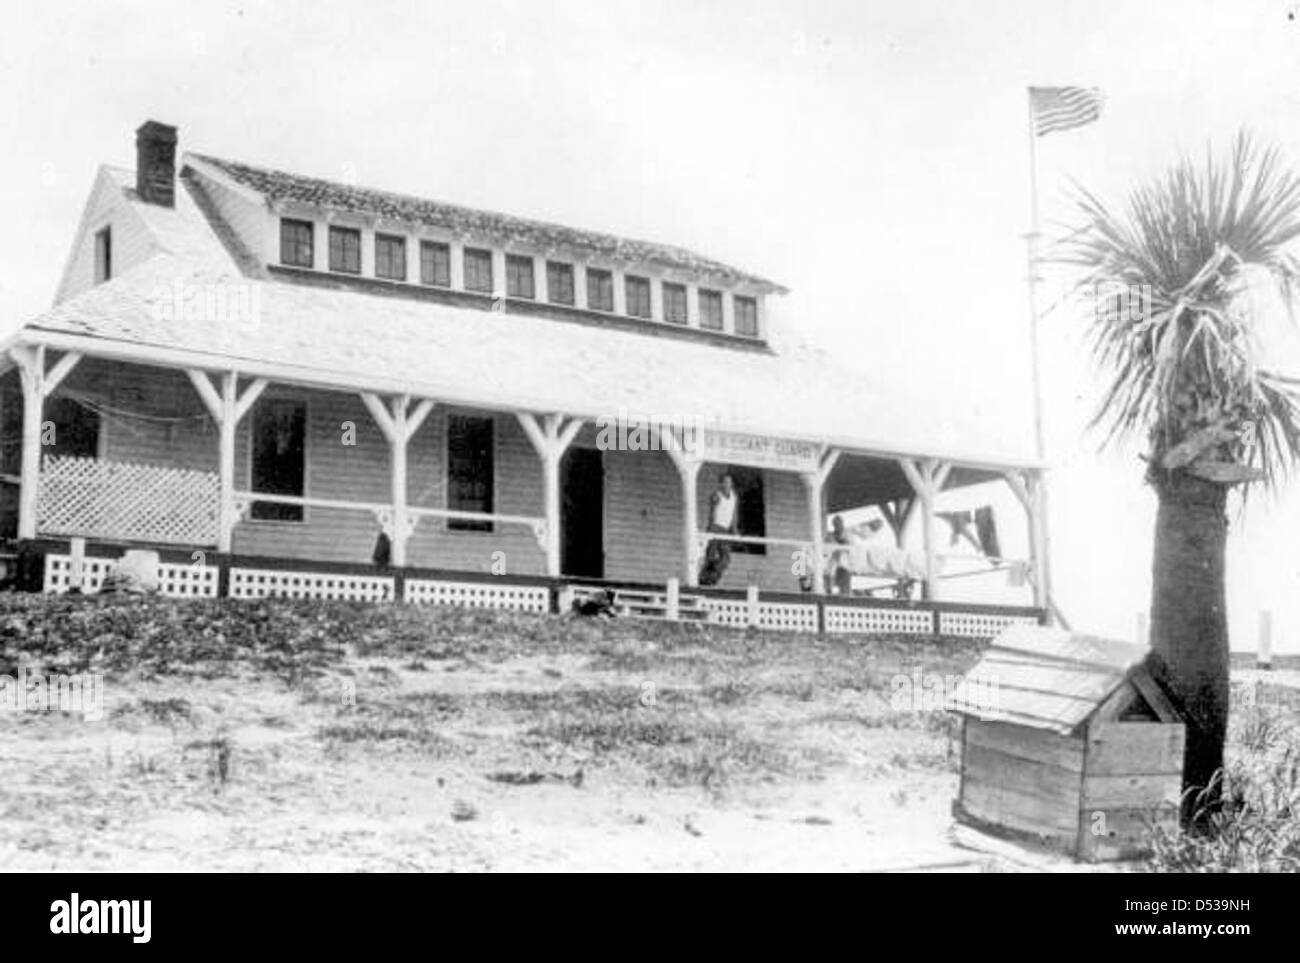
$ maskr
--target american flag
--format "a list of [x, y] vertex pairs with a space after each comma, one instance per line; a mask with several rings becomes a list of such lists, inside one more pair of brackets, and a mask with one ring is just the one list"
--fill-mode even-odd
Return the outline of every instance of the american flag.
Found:
[[1104, 97], [1099, 88], [1067, 87], [1030, 87], [1031, 110], [1035, 135], [1042, 136], [1055, 131], [1066, 130], [1087, 124], [1099, 118]]

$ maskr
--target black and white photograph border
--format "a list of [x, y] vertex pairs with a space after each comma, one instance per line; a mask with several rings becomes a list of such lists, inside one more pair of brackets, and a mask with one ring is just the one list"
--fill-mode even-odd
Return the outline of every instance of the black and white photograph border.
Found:
[[[1282, 873], [1300, 870], [1300, 562], [1295, 551], [1300, 443], [1300, 122], [1300, 5], [1266, 0], [1152, 3], [630, 2], [86, 2], [14, 2], [4, 9], [0, 278], [0, 871], [12, 873], [483, 872]], [[111, 908], [73, 891], [51, 907], [51, 933], [107, 932]], [[111, 917], [140, 943], [150, 940], [149, 902]]]

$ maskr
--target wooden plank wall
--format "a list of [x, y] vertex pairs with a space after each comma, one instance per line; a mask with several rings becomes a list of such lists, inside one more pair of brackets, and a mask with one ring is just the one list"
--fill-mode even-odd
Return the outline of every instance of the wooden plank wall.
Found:
[[1171, 830], [1177, 826], [1186, 727], [1181, 724], [1146, 722], [1093, 722], [1089, 727], [1084, 778], [1080, 803], [1078, 850], [1080, 857], [1093, 861], [1129, 858], [1148, 852], [1150, 827], [1159, 825]]
[[[186, 376], [178, 371], [86, 359], [67, 380], [67, 390], [85, 394], [114, 409], [182, 421], [149, 420], [106, 414], [101, 423], [101, 454], [109, 460], [217, 471], [218, 435]], [[605, 451], [605, 575], [607, 579], [658, 583], [681, 573], [684, 552], [678, 474], [667, 455], [659, 451]], [[272, 386], [263, 398], [294, 397], [307, 403], [307, 493], [317, 498], [388, 502], [388, 447], [359, 398], [352, 394]], [[370, 561], [379, 527], [369, 512], [309, 507], [304, 522], [246, 520], [235, 527], [235, 553], [362, 563]], [[410, 565], [491, 572], [496, 552], [504, 553], [505, 574], [543, 574], [545, 561], [529, 528], [501, 524], [491, 533], [448, 530], [444, 520], [428, 518], [421, 522], [408, 547]], [[495, 418], [496, 511], [509, 514], [541, 515], [541, 465], [513, 415], [476, 412]], [[446, 507], [446, 420], [451, 409], [440, 405], [413, 437], [408, 456], [408, 488], [411, 505]], [[767, 534], [774, 537], [807, 538], [809, 526], [803, 485], [791, 473], [764, 472]], [[767, 591], [797, 591], [797, 580], [791, 571], [793, 546], [769, 546], [766, 555], [735, 553], [722, 587], [742, 589], [752, 581]], [[706, 464], [700, 474], [697, 494], [701, 524], [706, 523], [709, 498], [723, 465]], [[250, 415], [241, 425], [236, 447], [236, 480], [247, 487]], [[594, 448], [596, 433], [589, 425], [574, 443]], [[348, 422], [355, 426], [355, 445], [341, 443]]]
[[976, 820], [1043, 839], [1053, 845], [1073, 853], [1078, 835], [1079, 799], [1084, 759], [1084, 740], [1006, 723], [988, 722], [970, 717], [966, 718], [960, 807]]

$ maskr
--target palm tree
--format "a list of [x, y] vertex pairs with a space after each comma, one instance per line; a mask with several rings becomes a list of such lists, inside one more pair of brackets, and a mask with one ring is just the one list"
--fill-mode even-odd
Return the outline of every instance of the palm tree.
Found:
[[1150, 622], [1155, 665], [1187, 714], [1183, 824], [1200, 825], [1217, 802], [1228, 716], [1229, 660], [1225, 598], [1226, 500], [1231, 487], [1259, 481], [1276, 487], [1300, 456], [1300, 381], [1269, 370], [1260, 344], [1261, 292], [1279, 294], [1289, 313], [1294, 302], [1300, 265], [1288, 247], [1300, 234], [1300, 180], [1281, 167], [1276, 149], [1261, 150], [1242, 132], [1228, 157], [1217, 160], [1208, 151], [1203, 166], [1185, 157], [1162, 176], [1133, 190], [1122, 213], [1114, 213], [1085, 189], [1075, 189], [1083, 226], [1060, 241], [1057, 259], [1079, 271], [1077, 288], [1091, 293], [1090, 349], [1103, 374], [1105, 389], [1090, 427], [1104, 429], [1107, 444], [1128, 436], [1145, 442], [1146, 479], [1158, 496]]

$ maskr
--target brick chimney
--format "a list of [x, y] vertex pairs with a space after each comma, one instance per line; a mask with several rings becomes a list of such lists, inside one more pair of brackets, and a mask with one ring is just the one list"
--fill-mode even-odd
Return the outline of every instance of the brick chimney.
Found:
[[175, 175], [175, 154], [177, 142], [177, 128], [149, 119], [136, 131], [137, 161], [137, 193], [142, 201], [167, 207], [174, 207]]

